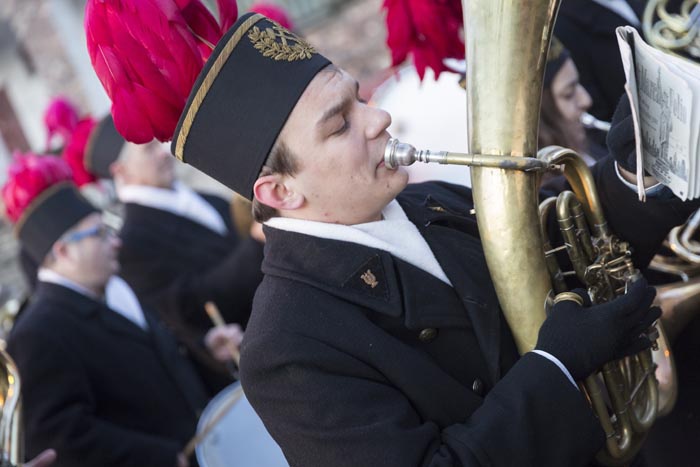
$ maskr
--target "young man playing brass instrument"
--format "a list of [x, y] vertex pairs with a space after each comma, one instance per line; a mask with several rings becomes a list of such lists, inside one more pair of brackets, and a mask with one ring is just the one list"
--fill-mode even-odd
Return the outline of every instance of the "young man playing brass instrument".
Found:
[[[641, 279], [631, 284], [627, 294], [604, 305], [591, 306], [586, 297], [556, 303], [541, 329], [535, 351], [519, 356], [490, 279], [471, 206], [471, 190], [443, 183], [429, 183], [408, 187], [405, 171], [388, 169], [383, 161], [391, 116], [359, 99], [357, 82], [296, 36], [260, 15], [244, 15], [222, 36], [197, 79], [172, 137], [174, 154], [252, 200], [257, 219], [265, 223], [264, 278], [255, 299], [241, 359], [241, 380], [247, 396], [292, 466], [463, 466], [490, 465], [572, 466], [589, 464], [604, 442], [604, 434], [586, 399], [575, 385], [606, 362], [648, 347], [651, 341], [643, 333], [661, 314], [651, 306], [655, 292]], [[647, 262], [667, 231], [693, 209], [677, 200], [653, 200], [642, 206], [615, 174], [614, 159], [606, 159], [594, 171], [607, 212], [623, 213], [611, 219], [614, 229], [635, 246], [636, 261]], [[86, 23], [92, 52], [109, 46], [88, 28], [114, 5], [90, 1]], [[108, 91], [118, 85], [94, 63]], [[651, 230], [641, 231], [632, 219], [643, 214]]]

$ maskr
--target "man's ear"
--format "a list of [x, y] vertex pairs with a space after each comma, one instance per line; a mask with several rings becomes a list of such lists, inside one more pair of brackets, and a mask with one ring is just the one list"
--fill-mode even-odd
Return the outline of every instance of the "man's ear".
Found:
[[253, 191], [255, 198], [261, 203], [279, 211], [290, 210], [296, 210], [303, 206], [305, 199], [301, 193], [296, 192], [284, 183], [284, 177], [277, 174], [272, 174], [258, 178], [255, 183]]
[[55, 260], [59, 260], [68, 256], [68, 243], [58, 240], [52, 245], [51, 252]]

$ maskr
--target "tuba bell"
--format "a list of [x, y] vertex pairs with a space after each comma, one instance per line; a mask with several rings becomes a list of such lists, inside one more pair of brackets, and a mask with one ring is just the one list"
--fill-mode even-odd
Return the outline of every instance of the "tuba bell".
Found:
[[[559, 0], [465, 0], [463, 6], [467, 64], [466, 78], [468, 154], [416, 149], [395, 139], [388, 142], [385, 153], [385, 166], [408, 165], [417, 161], [471, 166], [472, 189], [477, 221], [487, 263], [500, 304], [521, 354], [533, 349], [546, 314], [546, 304], [554, 302], [556, 293], [566, 293], [565, 276], [575, 274], [586, 285], [594, 303], [605, 302], [624, 292], [627, 284], [639, 275], [630, 259], [629, 246], [617, 238], [607, 227], [589, 169], [577, 154], [567, 149], [550, 146], [537, 153], [538, 121], [545, 63]], [[637, 355], [606, 364], [600, 373], [587, 379], [582, 385], [607, 435], [606, 447], [596, 457], [604, 465], [624, 465], [637, 453], [645, 436], [658, 414], [660, 403], [667, 411], [670, 398], [660, 396], [652, 352], [648, 350]], [[560, 199], [546, 201], [541, 211], [538, 205], [539, 174], [554, 165], [562, 167], [574, 191], [562, 193]], [[555, 206], [565, 236], [572, 233], [565, 247], [553, 248], [546, 244], [540, 216]], [[561, 272], [553, 260], [553, 253], [567, 248], [575, 271]], [[656, 355], [669, 356], [668, 348], [660, 348]], [[649, 331], [651, 339], [661, 332], [654, 328]], [[529, 284], [519, 288], [512, 284]]]

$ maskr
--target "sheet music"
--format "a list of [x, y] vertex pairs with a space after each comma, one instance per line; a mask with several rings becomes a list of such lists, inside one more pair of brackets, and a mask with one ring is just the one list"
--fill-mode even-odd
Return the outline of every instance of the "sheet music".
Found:
[[635, 127], [639, 129], [637, 143], [642, 162], [638, 167], [638, 180], [644, 169], [673, 191], [679, 197], [684, 200], [698, 197], [697, 169], [698, 121], [697, 113], [700, 109], [695, 101], [700, 95], [700, 66], [697, 71], [687, 69], [696, 66], [652, 48], [645, 43], [634, 28], [622, 27], [617, 30], [619, 44], [628, 87], [632, 96], [630, 102], [636, 111]]

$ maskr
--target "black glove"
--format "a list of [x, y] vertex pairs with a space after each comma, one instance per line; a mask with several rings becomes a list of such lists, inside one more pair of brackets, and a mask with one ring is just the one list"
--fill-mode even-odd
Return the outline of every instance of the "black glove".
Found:
[[607, 136], [607, 145], [610, 152], [621, 167], [629, 172], [636, 173], [636, 148], [633, 122], [630, 103], [627, 94], [623, 93], [614, 113], [610, 129]]
[[571, 300], [561, 301], [553, 306], [549, 315], [541, 327], [536, 348], [554, 356], [567, 368], [575, 380], [580, 381], [594, 372], [607, 362], [637, 353], [649, 347], [651, 343], [647, 336], [643, 334], [662, 313], [658, 307], [650, 308], [656, 293], [654, 287], [649, 287], [645, 279], [641, 278], [630, 285], [627, 293], [608, 303], [592, 306], [587, 294], [581, 289], [573, 290], [584, 299], [584, 307]]

